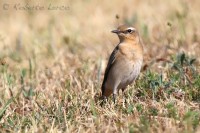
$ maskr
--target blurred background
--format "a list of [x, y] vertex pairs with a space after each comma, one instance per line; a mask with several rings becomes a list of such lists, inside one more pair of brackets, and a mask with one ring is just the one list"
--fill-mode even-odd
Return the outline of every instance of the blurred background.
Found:
[[[29, 69], [31, 65], [33, 72], [32, 76], [39, 81], [42, 74], [41, 71], [52, 74], [54, 78], [62, 77], [71, 75], [75, 76], [77, 72], [84, 70], [84, 74], [89, 74], [86, 78], [100, 82], [109, 56], [114, 47], [118, 44], [118, 37], [110, 32], [122, 24], [128, 24], [137, 28], [144, 42], [145, 54], [144, 66], [146, 67], [155, 60], [169, 60], [179, 52], [184, 52], [193, 57], [199, 57], [200, 28], [199, 26], [200, 18], [199, 8], [200, 2], [197, 0], [169, 0], [164, 2], [161, 0], [133, 0], [109, 2], [105, 0], [99, 1], [86, 0], [76, 1], [69, 0], [53, 1], [31, 1], [19, 0], [21, 1], [2, 0], [0, 3], [0, 50], [0, 59], [8, 64], [8, 70], [17, 75], [23, 69]], [[159, 64], [151, 65], [151, 69], [158, 71]]]
[[49, 65], [49, 62], [63, 62], [67, 61], [66, 65], [70, 65], [70, 62], [84, 63], [81, 60], [88, 60], [96, 62], [99, 60], [107, 60], [109, 54], [118, 42], [117, 36], [109, 32], [121, 24], [128, 24], [132, 25], [138, 29], [142, 37], [146, 51], [147, 57], [152, 58], [169, 56], [180, 51], [184, 51], [191, 55], [198, 56], [199, 52], [199, 39], [200, 31], [198, 25], [200, 21], [199, 7], [200, 3], [198, 0], [171, 0], [163, 2], [162, 0], [151, 0], [147, 1], [143, 0], [135, 0], [108, 2], [104, 0], [100, 2], [98, 1], [85, 0], [79, 1], [66, 0], [56, 1], [20, 1], [2, 0], [0, 3], [1, 7], [0, 10], [0, 42], [1, 58], [6, 57], [12, 63], [16, 65], [22, 65], [28, 59], [34, 57], [39, 64], [37, 65]]

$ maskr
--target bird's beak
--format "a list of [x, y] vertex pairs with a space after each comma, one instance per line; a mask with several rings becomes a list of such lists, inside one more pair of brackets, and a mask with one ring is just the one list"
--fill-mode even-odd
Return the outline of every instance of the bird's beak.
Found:
[[118, 30], [113, 30], [110, 32], [118, 34], [120, 31]]

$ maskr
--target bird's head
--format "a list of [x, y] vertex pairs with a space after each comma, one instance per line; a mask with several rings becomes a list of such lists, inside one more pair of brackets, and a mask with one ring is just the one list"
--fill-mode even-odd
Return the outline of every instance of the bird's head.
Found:
[[119, 26], [116, 30], [111, 31], [112, 33], [116, 33], [118, 36], [120, 40], [120, 42], [127, 41], [138, 41], [139, 43], [139, 34], [137, 30], [133, 27], [131, 27], [124, 25]]

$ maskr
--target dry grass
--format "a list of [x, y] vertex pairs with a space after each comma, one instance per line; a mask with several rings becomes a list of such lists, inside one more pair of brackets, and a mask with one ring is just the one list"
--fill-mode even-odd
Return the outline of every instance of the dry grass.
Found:
[[[45, 6], [44, 10], [35, 11], [19, 10], [14, 9], [14, 5], [19, 3], [26, 6], [26, 1], [10, 1], [0, 1], [0, 57], [1, 61], [0, 68], [0, 128], [1, 132], [167, 132], [200, 132], [200, 70], [199, 66], [200, 46], [200, 28], [199, 24], [200, 20], [199, 8], [200, 2], [197, 0], [167, 0], [169, 1], [156, 0], [144, 1], [146, 0], [123, 1], [118, 0], [111, 2], [104, 0], [100, 2], [88, 0], [82, 1], [62, 1], [58, 2], [52, 1], [45, 2], [37, 1], [31, 1], [28, 5], [38, 5]], [[134, 85], [130, 86], [127, 90], [126, 103], [120, 93], [116, 106], [112, 103], [111, 98], [102, 108], [99, 104], [100, 88], [106, 63], [109, 55], [113, 48], [118, 42], [116, 35], [111, 34], [110, 31], [123, 23], [129, 23], [135, 26], [139, 30], [145, 45], [145, 55], [144, 68], [139, 78]], [[70, 8], [65, 11], [54, 10], [54, 11], [47, 10], [47, 6], [51, 3], [54, 5], [65, 5]], [[3, 9], [4, 4], [9, 4], [9, 10]], [[117, 14], [120, 16], [119, 20], [114, 19]]]

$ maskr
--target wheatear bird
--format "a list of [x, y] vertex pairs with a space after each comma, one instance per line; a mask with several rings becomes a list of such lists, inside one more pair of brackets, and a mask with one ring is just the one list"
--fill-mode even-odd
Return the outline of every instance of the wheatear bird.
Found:
[[115, 102], [116, 96], [121, 88], [123, 93], [126, 88], [126, 87], [132, 83], [138, 77], [143, 61], [143, 46], [138, 32], [135, 28], [122, 25], [117, 28], [117, 30], [113, 30], [112, 32], [117, 34], [119, 38], [120, 42], [119, 43], [115, 48], [110, 56], [105, 73], [104, 78], [101, 89], [102, 89], [102, 98], [104, 99], [113, 94], [113, 100], [115, 104]]

